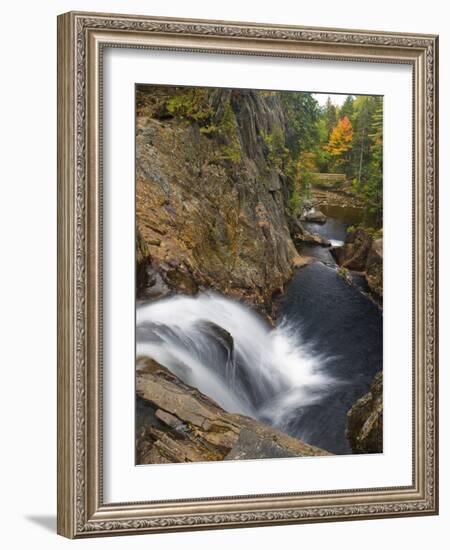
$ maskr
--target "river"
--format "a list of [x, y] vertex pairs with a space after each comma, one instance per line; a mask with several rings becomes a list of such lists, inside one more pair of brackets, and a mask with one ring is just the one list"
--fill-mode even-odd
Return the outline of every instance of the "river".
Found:
[[[382, 322], [382, 311], [370, 296], [364, 277], [357, 273], [349, 273], [351, 284], [338, 275], [336, 264], [329, 248], [317, 246], [304, 245], [301, 253], [312, 256], [320, 260], [297, 271], [280, 303], [279, 312], [280, 320], [289, 319], [301, 332], [301, 338], [314, 343], [316, 351], [327, 358], [323, 372], [337, 380], [334, 391], [324, 396], [319, 403], [298, 410], [303, 430], [300, 436], [306, 441], [338, 454], [351, 452], [345, 433], [347, 412], [359, 397], [365, 394], [370, 388], [374, 375], [382, 369], [383, 345]], [[304, 223], [307, 230], [318, 233], [336, 245], [345, 240], [347, 226], [358, 221], [358, 210], [335, 207], [332, 213], [338, 217], [328, 217], [326, 224]]]
[[[361, 276], [354, 274], [354, 284], [350, 284], [339, 276], [333, 257], [326, 247], [305, 245], [302, 254], [314, 256], [318, 261], [298, 269], [277, 305], [278, 315], [274, 329], [258, 315], [242, 304], [213, 292], [203, 293], [196, 297], [177, 296], [141, 305], [137, 308], [137, 355], [148, 355], [168, 368], [187, 383], [195, 386], [230, 412], [236, 412], [256, 418], [305, 441], [337, 454], [351, 453], [345, 434], [347, 412], [359, 397], [367, 392], [375, 375], [382, 367], [382, 312], [366, 293]], [[308, 224], [308, 230], [317, 232], [336, 243], [345, 239], [347, 221], [333, 217], [325, 225]]]

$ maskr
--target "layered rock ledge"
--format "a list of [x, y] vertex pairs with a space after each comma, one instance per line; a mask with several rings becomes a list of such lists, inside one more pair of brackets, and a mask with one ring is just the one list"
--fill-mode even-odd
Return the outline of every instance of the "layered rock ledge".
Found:
[[166, 368], [154, 361], [146, 358], [139, 361], [137, 373], [138, 420], [136, 437], [137, 443], [137, 464], [171, 463], [241, 459], [252, 459], [331, 455], [326, 451], [312, 446], [246, 416], [226, 412], [219, 405], [196, 389], [184, 383]]

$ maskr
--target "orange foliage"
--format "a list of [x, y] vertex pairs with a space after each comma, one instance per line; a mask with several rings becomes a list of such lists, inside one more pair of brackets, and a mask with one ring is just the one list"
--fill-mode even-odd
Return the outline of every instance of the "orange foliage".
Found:
[[353, 133], [353, 128], [351, 122], [347, 116], [342, 117], [333, 129], [330, 136], [329, 141], [325, 148], [330, 154], [336, 157], [340, 157], [341, 156], [352, 147]]

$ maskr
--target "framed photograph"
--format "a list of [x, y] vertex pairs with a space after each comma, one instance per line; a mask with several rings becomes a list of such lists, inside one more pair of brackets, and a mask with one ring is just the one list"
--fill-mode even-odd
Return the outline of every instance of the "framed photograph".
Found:
[[71, 12], [58, 17], [58, 533], [71, 538], [139, 533], [436, 514], [438, 510], [437, 425], [437, 147], [438, 37], [426, 35]]

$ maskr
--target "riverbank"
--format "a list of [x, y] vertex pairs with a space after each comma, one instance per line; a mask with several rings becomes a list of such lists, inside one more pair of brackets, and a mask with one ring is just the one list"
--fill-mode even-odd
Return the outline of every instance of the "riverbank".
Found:
[[383, 295], [383, 240], [380, 232], [370, 232], [366, 229], [362, 228], [355, 228], [348, 232], [345, 241], [342, 245], [332, 249], [333, 255], [341, 269], [346, 273], [350, 271], [359, 273], [364, 276], [371, 293], [378, 304], [382, 305]]
[[[361, 197], [356, 194], [350, 182], [345, 182], [330, 186], [312, 186], [311, 192], [314, 205], [328, 215], [333, 215], [331, 210], [335, 207], [338, 207], [342, 209], [348, 208], [349, 209], [348, 213], [351, 217], [353, 212], [357, 210], [361, 213], [364, 207], [364, 202]], [[349, 220], [351, 224], [354, 221]]]

